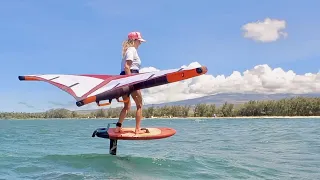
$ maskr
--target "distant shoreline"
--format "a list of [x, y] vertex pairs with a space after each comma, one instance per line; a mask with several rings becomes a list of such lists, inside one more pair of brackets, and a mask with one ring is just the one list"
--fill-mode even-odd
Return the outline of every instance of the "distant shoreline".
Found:
[[[219, 119], [320, 119], [320, 116], [238, 116], [234, 117], [170, 117], [159, 117], [147, 118], [143, 118], [143, 120], [151, 120], [153, 119], [158, 120], [156, 119], [162, 120], [160, 119], [167, 120], [171, 119], [174, 120], [181, 120], [200, 119], [208, 119], [212, 120]], [[8, 119], [0, 119], [1, 120], [116, 120], [119, 118], [31, 118], [21, 119], [15, 118], [12, 118]], [[133, 120], [136, 118], [126, 118], [126, 120]]]

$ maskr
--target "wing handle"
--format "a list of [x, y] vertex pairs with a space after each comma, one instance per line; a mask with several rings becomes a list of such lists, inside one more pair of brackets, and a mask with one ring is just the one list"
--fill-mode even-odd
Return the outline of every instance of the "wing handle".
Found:
[[113, 99], [109, 99], [109, 102], [101, 104], [100, 105], [100, 101], [96, 101], [96, 104], [99, 106], [106, 106], [111, 104], [112, 100]]
[[130, 101], [130, 100], [129, 96], [128, 98], [121, 100], [118, 99], [120, 98], [116, 98], [117, 102], [121, 102], [126, 103]]

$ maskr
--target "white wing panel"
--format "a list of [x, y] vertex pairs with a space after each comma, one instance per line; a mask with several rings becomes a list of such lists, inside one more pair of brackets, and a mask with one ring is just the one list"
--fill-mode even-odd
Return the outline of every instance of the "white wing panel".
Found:
[[85, 76], [70, 75], [50, 74], [48, 75], [40, 75], [36, 76], [50, 81], [61, 84], [70, 88], [74, 92], [77, 97], [81, 97], [82, 96], [96, 86], [104, 81], [105, 80], [97, 78]]
[[82, 82], [77, 85], [76, 85], [70, 88], [75, 92], [75, 94], [79, 97], [80, 97], [87, 93], [88, 92], [96, 86], [101, 83], [100, 79], [94, 79], [96, 80], [86, 82]]
[[90, 96], [98, 94], [109, 90], [113, 88], [119, 84], [121, 80], [116, 80], [118, 81], [113, 80], [111, 81], [107, 84], [98, 89], [94, 92], [87, 96]]

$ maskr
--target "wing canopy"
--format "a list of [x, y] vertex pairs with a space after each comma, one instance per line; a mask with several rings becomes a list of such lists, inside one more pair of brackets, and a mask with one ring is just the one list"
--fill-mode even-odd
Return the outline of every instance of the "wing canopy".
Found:
[[118, 98], [124, 95], [128, 95], [135, 90], [148, 88], [183, 80], [198, 76], [207, 73], [207, 69], [204, 65], [203, 67], [193, 68], [187, 68], [173, 69], [161, 71], [144, 73], [128, 75], [71, 75], [55, 74], [37, 75], [33, 75], [19, 76], [19, 81], [41, 81], [49, 83], [63, 90], [73, 96], [77, 101], [77, 106], [82, 106], [92, 102], [96, 102], [104, 100], [108, 100], [110, 101], [115, 98]]
[[19, 76], [19, 80], [22, 81], [41, 81], [49, 83], [63, 90], [71, 95], [77, 100], [81, 100], [81, 97], [89, 91], [103, 82], [107, 79], [113, 78], [111, 77], [113, 76], [108, 76], [103, 79], [104, 78], [99, 78], [83, 75], [73, 75], [53, 74], [49, 74], [47, 75], [33, 75]]

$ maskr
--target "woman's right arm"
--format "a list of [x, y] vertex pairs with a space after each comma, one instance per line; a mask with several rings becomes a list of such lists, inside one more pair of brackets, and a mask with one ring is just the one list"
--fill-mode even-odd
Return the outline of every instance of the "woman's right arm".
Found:
[[131, 74], [130, 68], [132, 64], [132, 60], [127, 59], [125, 65], [124, 69], [126, 74], [129, 75], [127, 74]]
[[134, 60], [134, 53], [132, 49], [130, 48], [128, 48], [125, 54], [125, 56], [126, 62], [124, 66], [125, 66], [124, 69], [126, 74], [131, 74], [130, 67], [131, 69], [133, 58]]

